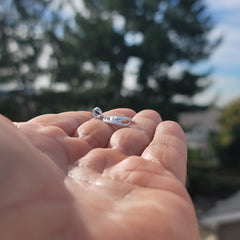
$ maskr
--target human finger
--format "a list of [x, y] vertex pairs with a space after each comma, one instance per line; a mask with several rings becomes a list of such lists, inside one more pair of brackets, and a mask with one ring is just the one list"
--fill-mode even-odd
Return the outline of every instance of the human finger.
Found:
[[113, 133], [108, 146], [114, 149], [118, 149], [119, 151], [127, 156], [134, 155], [140, 155], [152, 140], [156, 127], [162, 120], [159, 114], [152, 110], [144, 110], [136, 114], [133, 119], [135, 123], [131, 125], [127, 128], [123, 128]]
[[158, 161], [165, 169], [169, 171], [173, 174], [183, 183], [185, 183], [186, 175], [187, 152], [187, 148], [186, 139], [183, 131], [181, 127], [175, 122], [169, 121], [161, 122], [156, 129], [155, 134], [153, 140], [149, 146], [145, 150], [142, 154], [142, 157], [147, 160]]
[[65, 172], [68, 170], [68, 165], [74, 162], [89, 152], [93, 148], [87, 143], [81, 139], [68, 136], [63, 130], [58, 127], [52, 125], [46, 124], [41, 123], [41, 124], [34, 122], [24, 123], [18, 126], [22, 134], [24, 134], [35, 147], [49, 157]]
[[45, 114], [32, 119], [28, 122], [33, 123], [40, 123], [55, 126], [61, 128], [68, 136], [72, 136], [76, 129], [82, 124], [87, 121], [91, 119], [91, 113], [87, 111], [74, 111], [70, 112], [66, 112], [55, 114]]
[[35, 199], [47, 185], [50, 191], [46, 191], [46, 197], [57, 193], [63, 195], [64, 188], [59, 189], [59, 184], [62, 180], [64, 176], [61, 170], [51, 161], [49, 161], [48, 157], [40, 152], [30, 141], [9, 122], [0, 117], [0, 150], [1, 154], [0, 163], [1, 164], [0, 173], [1, 207], [18, 206], [20, 205], [16, 203], [22, 203], [28, 199]]
[[89, 152], [83, 157], [77, 161], [78, 167], [87, 167], [92, 169], [100, 173], [101, 173], [106, 169], [107, 169], [120, 162], [125, 158], [125, 155], [121, 154], [118, 150], [106, 148], [96, 148]]
[[[110, 138], [115, 131], [121, 128], [121, 126], [113, 125], [102, 121], [102, 120], [94, 118], [88, 121], [87, 121], [80, 126], [75, 132], [74, 136], [80, 138], [85, 141], [94, 148], [102, 148], [107, 147]], [[109, 115], [124, 116], [132, 118], [135, 114], [134, 110], [128, 109], [116, 109], [108, 112], [104, 113], [106, 116]]]

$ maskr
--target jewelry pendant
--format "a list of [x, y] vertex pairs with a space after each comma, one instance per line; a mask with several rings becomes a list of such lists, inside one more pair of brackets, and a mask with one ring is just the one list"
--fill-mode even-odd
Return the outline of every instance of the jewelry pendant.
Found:
[[124, 126], [128, 126], [133, 123], [134, 123], [134, 120], [128, 117], [116, 116], [107, 116], [103, 114], [101, 109], [99, 107], [95, 107], [91, 112], [93, 117], [96, 118], [100, 119], [105, 122], [110, 124]]

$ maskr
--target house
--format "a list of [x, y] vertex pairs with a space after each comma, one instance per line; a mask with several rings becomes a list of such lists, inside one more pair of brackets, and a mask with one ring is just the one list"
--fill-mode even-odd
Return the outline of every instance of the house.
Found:
[[218, 123], [218, 119], [221, 113], [221, 111], [217, 109], [207, 109], [209, 110], [193, 112], [185, 113], [180, 114], [179, 118], [179, 122], [185, 131], [188, 144], [188, 148], [191, 149], [199, 150], [207, 154], [209, 149], [208, 144], [208, 140], [211, 133], [218, 131], [220, 127]]
[[[218, 240], [240, 240], [240, 191], [239, 191], [229, 198], [218, 202], [215, 206], [204, 213], [200, 216], [199, 221], [201, 228], [202, 232], [205, 232], [205, 235], [212, 236], [216, 236], [215, 239]], [[204, 239], [209, 239], [211, 238], [206, 236]]]

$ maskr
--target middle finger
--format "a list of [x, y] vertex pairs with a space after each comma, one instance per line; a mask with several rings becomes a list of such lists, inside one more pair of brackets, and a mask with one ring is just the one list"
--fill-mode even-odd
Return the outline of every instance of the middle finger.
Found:
[[122, 128], [114, 132], [109, 142], [108, 146], [114, 149], [118, 149], [121, 153], [127, 156], [136, 155], [140, 156], [143, 151], [149, 144], [152, 140], [155, 130], [157, 126], [162, 120], [160, 116], [157, 112], [150, 110], [144, 110], [135, 115], [134, 119], [135, 123], [131, 125], [127, 128]]

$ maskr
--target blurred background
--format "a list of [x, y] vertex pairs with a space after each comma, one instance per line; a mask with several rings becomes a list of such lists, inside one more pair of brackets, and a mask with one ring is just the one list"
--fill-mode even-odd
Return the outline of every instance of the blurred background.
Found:
[[199, 219], [202, 240], [232, 240], [239, 239], [240, 229], [240, 146], [240, 27], [240, 0], [127, 0], [0, 0], [0, 113], [15, 121], [24, 121], [40, 114], [76, 110], [89, 110], [96, 106], [106, 110], [118, 107], [129, 107], [139, 111], [146, 108], [156, 109], [164, 119], [176, 120], [182, 125], [186, 133], [189, 147], [188, 180], [187, 186], [195, 205]]

